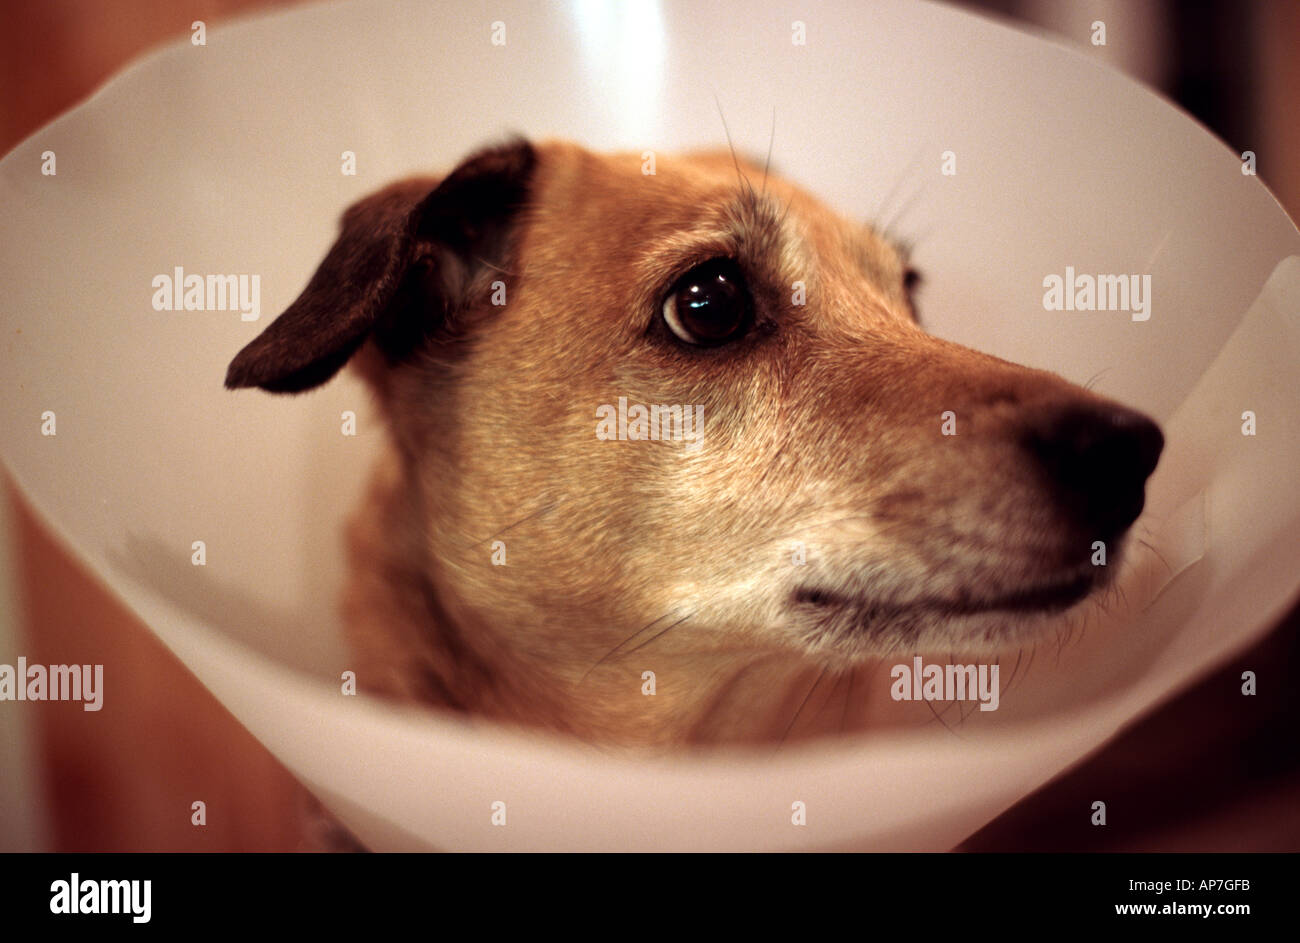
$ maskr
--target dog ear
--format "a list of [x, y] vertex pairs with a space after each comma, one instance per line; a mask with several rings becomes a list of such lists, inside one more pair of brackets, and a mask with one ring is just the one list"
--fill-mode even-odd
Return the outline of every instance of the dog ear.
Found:
[[370, 337], [391, 364], [400, 361], [462, 304], [477, 271], [504, 260], [517, 209], [525, 202], [537, 154], [528, 142], [519, 140], [474, 154], [439, 183], [435, 178], [404, 179], [358, 202], [344, 213], [338, 238], [299, 297], [265, 331], [243, 349], [229, 364], [225, 384], [230, 389], [253, 386], [272, 392], [300, 393], [328, 381]]

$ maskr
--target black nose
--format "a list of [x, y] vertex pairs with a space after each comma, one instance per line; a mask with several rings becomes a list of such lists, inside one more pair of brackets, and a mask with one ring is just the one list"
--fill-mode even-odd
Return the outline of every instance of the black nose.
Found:
[[1142, 414], [1118, 406], [1069, 404], [1044, 411], [1032, 420], [1024, 436], [1024, 445], [1036, 456], [1052, 483], [1058, 498], [1082, 526], [1102, 540], [1119, 536], [1142, 513], [1145, 481], [1155, 468], [1165, 440], [1158, 426]]

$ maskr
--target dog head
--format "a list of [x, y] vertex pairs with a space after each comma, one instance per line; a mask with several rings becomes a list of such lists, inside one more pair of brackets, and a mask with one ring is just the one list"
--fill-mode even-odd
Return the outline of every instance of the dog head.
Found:
[[[928, 335], [916, 322], [903, 255], [869, 227], [844, 220], [801, 189], [723, 153], [659, 159], [652, 175], [637, 154], [596, 155], [570, 144], [516, 142], [476, 154], [445, 178], [403, 180], [348, 209], [337, 241], [298, 300], [233, 360], [226, 384], [295, 393], [326, 382], [351, 357], [376, 393], [410, 485], [410, 517], [444, 615], [573, 685], [635, 651], [696, 657], [733, 652], [784, 653], [837, 665], [897, 651], [989, 651], [1024, 639], [1105, 585], [1163, 444], [1150, 420], [1051, 374], [1009, 363]], [[1106, 546], [1108, 566], [1094, 566], [1098, 541]]]

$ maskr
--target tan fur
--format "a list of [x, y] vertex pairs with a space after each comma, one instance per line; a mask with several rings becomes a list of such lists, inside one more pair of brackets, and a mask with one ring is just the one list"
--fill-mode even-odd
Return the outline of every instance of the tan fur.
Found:
[[[637, 154], [595, 155], [569, 143], [536, 145], [538, 164], [504, 265], [475, 274], [468, 295], [485, 300], [494, 278], [508, 281], [509, 302], [498, 309], [479, 301], [460, 315], [463, 337], [433, 343], [408, 363], [390, 364], [368, 343], [351, 363], [373, 387], [393, 440], [348, 531], [352, 573], [344, 606], [363, 688], [499, 721], [564, 731], [597, 743], [647, 746], [780, 740], [801, 703], [811, 708], [800, 735], [863, 727], [865, 676], [877, 659], [925, 651], [989, 652], [1035, 635], [1046, 615], [930, 611], [925, 600], [996, 597], [1077, 570], [1080, 540], [1041, 496], [1040, 474], [1012, 455], [1011, 430], [1029, 414], [1068, 402], [1105, 402], [1053, 375], [1010, 364], [930, 336], [911, 317], [901, 253], [865, 226], [843, 220], [810, 195], [748, 163], [738, 172], [727, 153], [659, 158], [656, 176], [643, 175]], [[718, 256], [742, 259], [767, 327], [742, 349], [679, 350], [652, 331], [666, 287], [693, 265]], [[702, 404], [702, 448], [689, 452], [681, 443], [597, 441], [594, 410], [621, 397], [642, 404]], [[790, 606], [791, 592], [810, 576], [888, 603], [865, 629], [825, 620]], [[957, 412], [958, 436], [939, 435], [943, 411]], [[642, 695], [642, 671], [655, 672], [657, 694]], [[506, 544], [507, 566], [492, 565], [494, 540]], [[796, 540], [808, 548], [805, 567], [790, 563]], [[792, 284], [805, 283], [807, 304], [791, 304]]]

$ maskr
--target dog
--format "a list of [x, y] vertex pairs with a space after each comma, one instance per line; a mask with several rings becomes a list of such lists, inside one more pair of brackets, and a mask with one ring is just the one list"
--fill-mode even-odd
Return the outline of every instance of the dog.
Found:
[[[843, 219], [806, 192], [728, 151], [662, 156], [647, 174], [640, 154], [596, 154], [570, 142], [513, 140], [475, 152], [447, 175], [399, 180], [346, 210], [337, 239], [298, 299], [230, 362], [225, 385], [294, 394], [322, 385], [349, 363], [372, 390], [389, 435], [365, 500], [346, 528], [351, 579], [342, 604], [363, 689], [494, 721], [562, 732], [599, 745], [656, 748], [780, 741], [820, 683], [820, 717], [801, 736], [863, 727], [853, 680], [885, 658], [925, 651], [985, 654], [1031, 642], [1107, 587], [1164, 444], [1152, 420], [1053, 374], [1003, 361], [927, 334], [918, 323], [905, 253], [871, 227]], [[1108, 549], [1108, 566], [1094, 566], [1097, 541]]]

